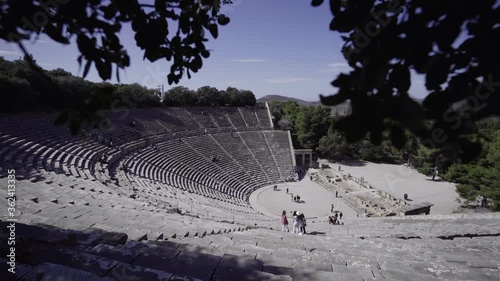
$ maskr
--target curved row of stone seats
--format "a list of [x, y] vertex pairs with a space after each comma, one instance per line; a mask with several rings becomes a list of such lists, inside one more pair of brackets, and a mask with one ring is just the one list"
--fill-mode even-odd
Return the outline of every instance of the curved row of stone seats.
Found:
[[216, 108], [214, 109], [210, 109], [208, 110], [210, 115], [213, 119], [213, 120], [219, 128], [232, 128], [236, 126], [230, 121], [228, 113], [223, 110]]
[[248, 126], [244, 119], [243, 118], [239, 109], [240, 108], [233, 107], [229, 107], [224, 109], [227, 116], [230, 120], [231, 124], [235, 127], [246, 127]]
[[[202, 135], [157, 143], [153, 146], [136, 151], [133, 157], [125, 159], [121, 165], [126, 171], [145, 178], [151, 179], [212, 198], [221, 198], [220, 193], [225, 195], [223, 201], [230, 201], [242, 205], [247, 205], [246, 201], [251, 192], [261, 186], [283, 181], [286, 176], [282, 178], [273, 159], [272, 150], [268, 146], [264, 135], [260, 132], [235, 132], [230, 134], [224, 134]], [[252, 142], [249, 147], [243, 139], [246, 138], [246, 142]], [[215, 190], [218, 196], [212, 196]], [[287, 161], [291, 162], [291, 157], [289, 156]], [[292, 155], [289, 149], [287, 155]], [[273, 170], [270, 166], [275, 165]], [[253, 155], [252, 150], [257, 154]]]
[[[225, 126], [219, 126], [214, 119], [210, 112], [209, 108], [199, 107], [189, 107], [188, 111], [192, 116], [199, 124], [201, 128], [214, 128], [223, 127]], [[229, 123], [227, 122], [223, 124], [227, 126], [226, 127], [231, 127], [226, 125]]]
[[[433, 238], [422, 239], [366, 238], [340, 237], [336, 235], [324, 236], [325, 233], [309, 231], [310, 235], [299, 236], [288, 233], [263, 229], [257, 229], [239, 233], [199, 239], [184, 239], [190, 243], [220, 250], [235, 255], [243, 255], [259, 261], [262, 271], [274, 274], [291, 276], [292, 280], [435, 280], [497, 280], [500, 276], [500, 262], [495, 258], [500, 248], [500, 237], [482, 237], [445, 240]], [[404, 231], [405, 226], [393, 222], [395, 231]]]
[[[81, 231], [69, 230], [43, 225], [33, 225], [17, 224], [17, 235], [24, 244], [25, 251], [19, 251], [16, 256], [16, 273], [9, 276], [9, 280], [113, 280], [121, 281], [126, 280], [172, 281], [179, 280], [198, 280], [202, 281], [217, 280], [221, 281], [230, 280], [293, 280], [288, 276], [281, 276], [262, 272], [258, 261], [243, 256], [235, 256], [214, 248], [194, 246], [178, 239], [139, 242], [135, 241], [130, 241], [126, 234], [114, 232], [89, 229]], [[0, 235], [4, 237], [8, 236], [7, 227], [8, 223], [0, 221]], [[2, 272], [7, 273], [7, 261], [4, 257], [0, 258]], [[5, 251], [7, 243], [3, 243], [0, 247]]]
[[[229, 195], [213, 189], [203, 185], [197, 184], [196, 187], [196, 192], [193, 192], [191, 188], [187, 189], [176, 187], [178, 193], [184, 193], [185, 191], [194, 196], [195, 194], [209, 198], [215, 199], [219, 200], [223, 202], [230, 202], [234, 204], [239, 203], [238, 205], [247, 205], [230, 197]], [[140, 189], [137, 185], [139, 182], [150, 179], [129, 174], [125, 174], [125, 176], [128, 180], [130, 182], [130, 186], [133, 186], [134, 190], [132, 190], [140, 195], [137, 196], [141, 196], [141, 192], [145, 191]], [[155, 183], [162, 184], [162, 187], [167, 187], [168, 193], [172, 193], [170, 187], [174, 188], [174, 185], [160, 180], [159, 181], [151, 180]], [[155, 186], [156, 191], [153, 190], [153, 194], [161, 193], [167, 189], [162, 188], [161, 189], [157, 186]], [[150, 193], [152, 189], [148, 186], [146, 186], [139, 184], [140, 187], [144, 187], [148, 188]], [[175, 190], [173, 193], [176, 194]]]
[[[133, 199], [111, 190], [97, 182], [69, 182], [66, 178], [59, 175], [52, 175], [51, 182], [40, 182], [32, 183], [28, 181], [19, 181], [18, 185], [24, 188], [17, 193], [17, 221], [25, 223], [43, 223], [64, 228], [79, 229], [91, 227], [114, 231], [119, 231], [127, 233], [131, 239], [139, 240], [146, 239], [155, 239], [159, 237], [188, 236], [199, 236], [205, 233], [217, 232], [237, 228], [242, 228], [241, 224], [227, 224], [199, 219], [193, 216], [184, 216], [176, 214], [175, 209], [155, 207], [151, 203]], [[7, 194], [3, 194], [1, 202], [7, 204], [3, 198], [7, 198]], [[1, 218], [8, 219], [4, 213]], [[6, 184], [6, 178], [1, 181]]]
[[271, 118], [270, 113], [267, 107], [262, 105], [256, 105], [254, 108], [256, 115], [260, 125], [260, 127], [265, 128], [271, 128], [273, 127]]
[[239, 109], [242, 116], [247, 126], [252, 127], [258, 127], [260, 124], [255, 111], [253, 107], [240, 107]]
[[258, 185], [263, 185], [271, 182], [266, 172], [262, 168], [258, 160], [251, 152], [241, 138], [239, 134], [235, 133], [231, 134], [213, 134], [212, 136], [215, 141], [226, 151], [231, 152], [235, 160], [246, 170], [252, 175]]
[[[218, 135], [213, 135], [214, 140], [209, 136], [205, 135], [200, 137], [186, 138], [181, 141], [174, 141], [157, 144], [158, 151], [151, 150], [140, 156], [148, 162], [154, 164], [149, 166], [142, 162], [138, 165], [130, 165], [129, 169], [146, 177], [151, 174], [156, 174], [152, 179], [160, 179], [157, 172], [150, 171], [160, 169], [160, 173], [171, 173], [175, 170], [182, 170], [186, 173], [186, 169], [178, 168], [188, 165], [190, 169], [188, 172], [195, 170], [201, 171], [194, 176], [189, 178], [194, 178], [206, 175], [218, 179], [222, 182], [224, 190], [223, 191], [240, 198], [240, 195], [234, 194], [234, 189], [239, 186], [249, 194], [254, 189], [263, 185], [268, 184], [284, 180], [275, 174], [271, 181], [260, 167], [260, 163], [255, 161], [252, 166], [239, 161], [235, 157], [241, 160], [241, 156], [246, 150], [231, 150], [230, 153], [222, 147], [222, 142], [217, 142], [216, 138], [220, 139]], [[244, 143], [237, 137], [232, 137], [234, 143]], [[161, 162], [174, 163], [175, 161], [175, 165], [165, 166]], [[224, 142], [224, 146], [231, 149], [236, 147], [226, 146], [232, 142]], [[137, 166], [147, 169], [148, 172], [139, 170]], [[218, 161], [212, 162], [211, 157], [217, 157]], [[224, 140], [228, 140], [229, 134], [219, 136], [225, 136]], [[266, 157], [273, 159], [269, 154], [269, 148]], [[233, 192], [225, 186], [232, 186]], [[266, 145], [265, 141], [257, 145]], [[224, 178], [224, 172], [230, 174]], [[248, 152], [248, 147], [244, 147]], [[206, 178], [203, 183], [208, 181]], [[247, 135], [252, 133], [248, 132]], [[184, 145], [185, 142], [188, 146]]]
[[[195, 151], [198, 153], [197, 161], [203, 160], [212, 163], [214, 167], [218, 169], [220, 173], [225, 173], [228, 177], [238, 181], [233, 183], [229, 186], [234, 189], [238, 193], [243, 192], [248, 189], [250, 189], [259, 183], [242, 167], [240, 163], [235, 160], [231, 153], [223, 149], [219, 143], [215, 142], [211, 135], [184, 139], [185, 143]], [[215, 160], [211, 160], [213, 156]]]
[[268, 227], [274, 225], [276, 220], [272, 218], [273, 224], [266, 224], [270, 219], [247, 207], [239, 206], [225, 202], [216, 197], [211, 197], [219, 200], [212, 200], [209, 196], [186, 192], [165, 184], [134, 176], [128, 175], [136, 190], [138, 195], [134, 199], [140, 199], [144, 198], [145, 201], [150, 202], [156, 205], [166, 204], [170, 207], [175, 207], [186, 213], [211, 220], [220, 221], [222, 220], [235, 222], [246, 225], [253, 226], [257, 223], [261, 227]]
[[[114, 110], [101, 113], [104, 118], [100, 123], [101, 127], [95, 128], [83, 124], [82, 132], [89, 138], [108, 147], [112, 146], [119, 147], [135, 140], [157, 134], [162, 134], [180, 131], [199, 130], [204, 127], [217, 128], [216, 124], [209, 124], [215, 120], [210, 112], [210, 118], [206, 119], [203, 126], [194, 119], [189, 109], [181, 108], [164, 108], [162, 109], [144, 109]], [[46, 113], [41, 114], [28, 114], [9, 116], [1, 116], [2, 132], [6, 138], [9, 133], [13, 137], [21, 138], [17, 142], [13, 142], [19, 149], [13, 151], [7, 148], [7, 143], [3, 143], [1, 154], [7, 163], [22, 166], [23, 160], [19, 159], [18, 154], [27, 158], [31, 156], [37, 160], [41, 160], [32, 154], [30, 149], [22, 154], [22, 150], [30, 146], [30, 141], [38, 143], [43, 141], [48, 151], [41, 150], [38, 154], [42, 156], [41, 162], [36, 162], [38, 168], [53, 170], [63, 173], [76, 173], [65, 165], [65, 159], [70, 160], [74, 159], [66, 153], [61, 153], [64, 149], [69, 150], [85, 142], [70, 136], [69, 131], [66, 127], [53, 126], [53, 122], [58, 114]], [[238, 108], [229, 108], [225, 117], [228, 121], [224, 126], [245, 126]], [[94, 163], [107, 148], [100, 146], [100, 150], [88, 149], [97, 153], [83, 157]], [[236, 120], [234, 125], [229, 119], [229, 115], [234, 115]], [[168, 128], [165, 124], [175, 123], [175, 127]], [[192, 108], [193, 113], [200, 111], [200, 108]], [[253, 107], [242, 110], [255, 111]], [[90, 167], [92, 175], [94, 173], [92, 165]], [[216, 111], [226, 112], [224, 108]], [[59, 165], [61, 161], [64, 165]], [[81, 142], [76, 144], [77, 140]]]
[[[2, 150], [0, 157], [0, 161], [4, 167], [9, 166], [25, 172], [27, 176], [41, 170], [55, 171], [59, 173], [70, 174], [77, 176], [84, 176], [91, 179], [94, 178], [94, 165], [101, 153], [107, 150], [107, 147], [98, 142], [78, 136], [71, 136], [67, 128], [54, 126], [53, 121], [56, 115], [52, 114], [47, 114], [39, 115], [33, 114], [31, 115], [25, 115], [21, 118], [8, 122], [16, 124], [16, 126], [2, 126], [0, 134], [1, 138], [0, 143]], [[2, 119], [0, 122], [8, 121], [10, 119]]]
[[180, 188], [194, 192], [199, 192], [196, 187], [200, 185], [219, 191], [226, 195], [228, 199], [234, 199], [239, 201], [242, 199], [236, 193], [232, 193], [229, 184], [237, 184], [238, 182], [228, 177], [223, 177], [210, 160], [203, 161], [193, 150], [182, 142], [172, 141], [173, 142], [157, 143], [157, 149], [151, 149], [142, 152], [124, 163], [126, 170], [143, 177], [161, 181]]
[[487, 214], [452, 215], [440, 216], [403, 216], [396, 219], [392, 217], [376, 218], [368, 218], [344, 219], [345, 226], [336, 226], [328, 225], [325, 219], [313, 219], [308, 225], [311, 230], [320, 232], [331, 233], [337, 237], [397, 237], [409, 239], [412, 238], [435, 238], [452, 239], [456, 237], [495, 236], [500, 236], [500, 213], [491, 213]]
[[[287, 131], [265, 131], [263, 132], [270, 146], [274, 156], [278, 167], [280, 168], [280, 172], [285, 172], [294, 171], [293, 167], [293, 163], [292, 154], [290, 148], [289, 137]], [[290, 174], [281, 173], [282, 178], [284, 175], [286, 178]]]
[[187, 128], [189, 130], [198, 130], [200, 127], [199, 123], [195, 120], [186, 108], [181, 108], [171, 107], [173, 108], [168, 108], [167, 111], [168, 112], [173, 116], [174, 116], [182, 121], [183, 126]]
[[[19, 223], [16, 227], [18, 238], [29, 251], [20, 251], [16, 253], [17, 280], [32, 280], [36, 277], [42, 280], [74, 279], [79, 280], [220, 280], [351, 280], [355, 281], [374, 280], [407, 280], [411, 281], [430, 280], [497, 280], [500, 276], [500, 262], [495, 258], [500, 248], [500, 239], [496, 237], [463, 238], [452, 240], [435, 239], [359, 238], [344, 238], [325, 236], [321, 233], [300, 236], [266, 229], [254, 229], [241, 232], [237, 231], [218, 235], [207, 235], [201, 238], [165, 239], [161, 238], [156, 241], [131, 242], [126, 234], [92, 229], [86, 229], [81, 231], [65, 230], [43, 225], [27, 225]], [[9, 235], [6, 222], [0, 222], [0, 236], [5, 238]], [[2, 270], [6, 270], [6, 260], [2, 258]], [[7, 251], [7, 244], [3, 243], [0, 247]], [[398, 231], [402, 226], [395, 225]]]
[[284, 180], [281, 176], [279, 171], [273, 154], [263, 133], [259, 132], [251, 133], [253, 132], [240, 132], [238, 133], [250, 151], [259, 161], [260, 165], [268, 177], [271, 182], [278, 182]]

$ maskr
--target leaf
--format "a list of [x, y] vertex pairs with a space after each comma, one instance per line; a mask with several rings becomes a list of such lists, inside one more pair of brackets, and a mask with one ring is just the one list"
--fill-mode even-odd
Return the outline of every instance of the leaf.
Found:
[[403, 148], [406, 143], [406, 136], [404, 131], [401, 126], [397, 125], [392, 125], [390, 128], [390, 135], [391, 141], [394, 146], [399, 149]]
[[430, 62], [427, 73], [426, 77], [426, 81], [425, 85], [428, 90], [435, 90], [440, 88], [440, 85], [446, 82], [448, 77], [449, 71], [451, 66], [449, 60], [441, 56], [435, 56], [430, 58]]
[[218, 26], [215, 24], [210, 24], [208, 27], [209, 30], [214, 39], [216, 39], [218, 36]]
[[117, 67], [116, 68], [116, 76], [118, 83], [120, 83], [120, 79], [119, 70], [121, 68]]
[[477, 158], [480, 154], [482, 150], [481, 145], [480, 143], [475, 143], [468, 140], [461, 138], [463, 139], [459, 139], [459, 141], [461, 148], [461, 159], [464, 163], [468, 163], [473, 161], [477, 159]]
[[86, 77], [90, 69], [90, 67], [92, 63], [92, 61], [91, 60], [87, 60], [87, 62], [84, 68], [83, 77], [84, 78]]
[[337, 16], [339, 15], [341, 8], [342, 0], [330, 0], [330, 10], [332, 14], [332, 15]]
[[146, 25], [147, 21], [146, 15], [142, 12], [138, 13], [137, 14], [133, 19], [131, 25], [133, 30], [134, 31], [136, 32], [141, 29]]
[[398, 89], [399, 93], [407, 93], [409, 89], [411, 84], [410, 77], [410, 72], [408, 68], [402, 65], [397, 65], [392, 68], [391, 74], [390, 72], [389, 77], [389, 81], [391, 81], [396, 89]]
[[176, 76], [172, 73], [171, 73], [167, 75], [167, 80], [169, 85], [170, 85], [174, 83], [174, 78]]
[[321, 5], [324, 1], [325, 0], [312, 0], [311, 4], [313, 7], [317, 7]]
[[194, 59], [191, 61], [190, 66], [190, 67], [193, 72], [197, 72], [198, 70], [202, 68], [203, 63], [201, 57], [198, 55], [196, 55]]
[[68, 111], [65, 111], [58, 115], [59, 116], [55, 119], [54, 124], [57, 125], [62, 125], [68, 121], [69, 117], [69, 115]]
[[206, 50], [202, 50], [200, 53], [203, 58], [209, 58], [210, 54], [210, 52]]
[[334, 95], [326, 96], [320, 95], [320, 100], [323, 105], [337, 105], [342, 103], [346, 101], [347, 99], [346, 95], [336, 94]]
[[70, 126], [70, 131], [72, 135], [77, 135], [79, 131], [81, 123], [81, 120], [78, 118], [72, 118], [70, 121], [69, 128]]
[[102, 62], [101, 60], [97, 59], [95, 62], [99, 75], [103, 80], [107, 80], [111, 78], [112, 68], [111, 62], [107, 61]]
[[223, 15], [219, 15], [217, 19], [218, 20], [218, 24], [222, 25], [226, 25], [230, 22], [230, 18], [226, 17], [228, 16]]
[[57, 27], [50, 24], [47, 24], [44, 28], [44, 32], [53, 40], [62, 44], [68, 44], [70, 43], [68, 39], [62, 35], [62, 28], [59, 28], [59, 31]]
[[162, 56], [162, 55], [161, 51], [157, 48], [147, 48], [145, 51], [144, 57], [148, 59], [151, 62], [153, 62], [161, 58]]

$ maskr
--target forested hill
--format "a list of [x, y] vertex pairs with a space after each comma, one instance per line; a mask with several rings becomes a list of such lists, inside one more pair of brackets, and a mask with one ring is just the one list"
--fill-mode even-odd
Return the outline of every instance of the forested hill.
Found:
[[69, 110], [83, 116], [89, 116], [101, 109], [117, 108], [122, 106], [138, 108], [169, 106], [253, 106], [256, 102], [254, 94], [248, 90], [242, 90], [230, 87], [225, 90], [221, 90], [208, 86], [193, 90], [183, 87], [174, 87], [162, 94], [156, 90], [150, 89], [136, 83], [132, 84], [114, 84], [106, 82], [92, 82], [71, 74], [63, 69], [46, 70], [37, 65], [31, 66], [26, 59], [21, 60], [9, 61], [0, 56], [0, 112], [9, 112], [14, 113], [40, 111], [58, 111]]
[[300, 99], [279, 95], [267, 95], [262, 97], [257, 100], [259, 102], [267, 102], [280, 101], [278, 102], [285, 101], [292, 101], [296, 102], [300, 105], [320, 105], [322, 104], [318, 101], [307, 101]]
[[299, 105], [304, 106], [320, 106], [330, 108], [333, 115], [340, 115], [345, 116], [350, 112], [351, 108], [349, 102], [345, 102], [341, 104], [333, 106], [327, 106], [323, 105], [318, 101], [307, 101], [300, 99], [279, 95], [267, 95], [260, 98], [256, 102], [269, 102], [267, 103], [276, 102], [295, 102]]
[[313, 149], [320, 156], [331, 159], [340, 159], [346, 157], [381, 163], [391, 163], [408, 164], [422, 173], [430, 175], [436, 166], [441, 177], [446, 181], [457, 183], [457, 190], [462, 198], [472, 201], [484, 197], [491, 201], [490, 209], [500, 210], [500, 147], [500, 123], [499, 119], [491, 118], [476, 122], [477, 134], [466, 136], [469, 140], [479, 144], [481, 148], [481, 152], [477, 158], [468, 163], [463, 163], [459, 150], [448, 148], [430, 148], [425, 146], [423, 141], [408, 130], [403, 132], [407, 140], [403, 148], [397, 149], [385, 131], [379, 145], [374, 145], [368, 137], [359, 141], [350, 140], [351, 136], [338, 130], [337, 126], [343, 117], [332, 113], [328, 108], [320, 106], [308, 106], [300, 105], [294, 101], [275, 101], [270, 103], [270, 108], [275, 128], [290, 130], [302, 147]]

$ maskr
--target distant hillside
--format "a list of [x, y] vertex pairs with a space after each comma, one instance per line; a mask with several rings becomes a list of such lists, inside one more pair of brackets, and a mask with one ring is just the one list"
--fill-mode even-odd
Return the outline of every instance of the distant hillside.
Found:
[[[319, 102], [306, 101], [299, 99], [278, 95], [267, 95], [263, 97], [258, 99], [257, 102], [262, 102], [283, 101], [295, 101], [301, 105], [308, 106], [312, 105], [315, 106], [324, 106], [318, 101]], [[332, 114], [334, 115], [339, 114], [343, 116], [347, 114], [350, 110], [350, 106], [348, 102], [335, 106], [327, 106], [332, 109]]]
[[267, 95], [263, 97], [262, 97], [257, 100], [257, 102], [263, 102], [282, 101], [295, 101], [299, 103], [301, 105], [320, 105], [322, 104], [318, 101], [319, 102], [306, 101], [299, 99], [278, 95]]

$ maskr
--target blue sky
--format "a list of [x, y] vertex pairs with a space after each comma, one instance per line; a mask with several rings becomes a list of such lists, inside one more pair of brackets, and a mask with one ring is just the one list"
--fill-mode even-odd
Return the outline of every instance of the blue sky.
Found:
[[[224, 90], [229, 86], [253, 91], [257, 98], [273, 94], [288, 96], [311, 101], [319, 100], [319, 94], [334, 94], [336, 90], [329, 84], [341, 72], [347, 72], [349, 68], [340, 52], [342, 44], [339, 34], [329, 31], [329, 23], [332, 18], [327, 3], [317, 8], [310, 7], [310, 0], [233, 0], [234, 5], [224, 7], [224, 13], [231, 18], [231, 23], [219, 29], [219, 39], [209, 41], [207, 46], [212, 52], [210, 58], [204, 61], [203, 68], [190, 79], [185, 78], [178, 84], [193, 89], [208, 85]], [[138, 83], [150, 88], [155, 88], [162, 83], [166, 90], [176, 85], [169, 86], [165, 79], [171, 63], [163, 60], [152, 63], [143, 60], [143, 52], [136, 46], [131, 29], [127, 25], [122, 31], [120, 37], [131, 58], [131, 66], [120, 73], [121, 83]], [[82, 75], [77, 60], [78, 50], [75, 44], [64, 46], [53, 42], [44, 36], [25, 45], [39, 63], [45, 69], [63, 68], [77, 75]], [[0, 55], [10, 60], [19, 58], [21, 52], [14, 46], [0, 40]], [[421, 77], [413, 78], [410, 94], [421, 99], [426, 93]], [[93, 81], [102, 81], [93, 68], [86, 78]]]

